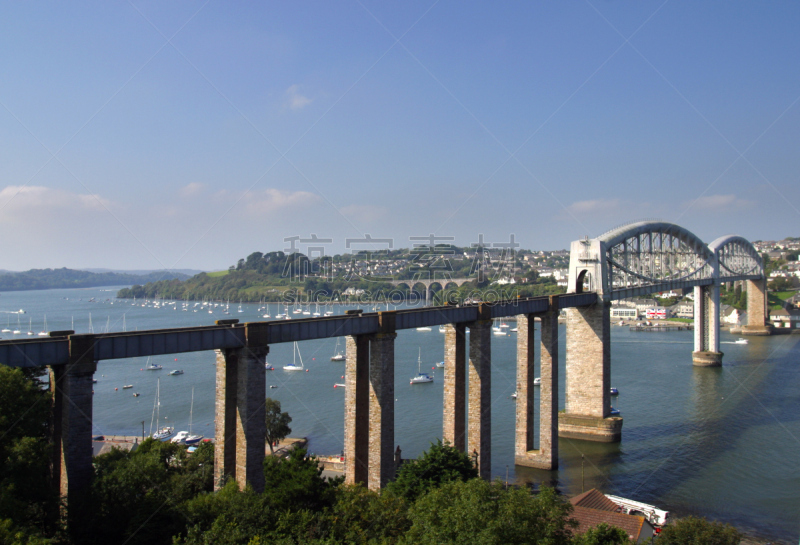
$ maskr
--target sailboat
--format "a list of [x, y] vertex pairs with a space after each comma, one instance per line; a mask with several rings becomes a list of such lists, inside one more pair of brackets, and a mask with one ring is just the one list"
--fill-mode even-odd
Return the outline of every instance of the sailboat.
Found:
[[32, 318], [33, 317], [29, 318], [29, 329], [27, 333], [27, 335], [31, 336], [35, 334], [33, 333], [32, 328]]
[[[291, 371], [304, 370], [302, 356], [300, 355], [298, 343], [295, 340], [293, 348], [293, 364], [283, 366], [283, 370]], [[298, 366], [296, 361], [299, 356], [300, 362]]]
[[18, 335], [21, 334], [21, 329], [19, 317], [19, 313], [18, 316], [18, 327], [12, 332], [14, 335]]
[[7, 327], [2, 329], [1, 332], [4, 333], [8, 333], [12, 331], [10, 328], [10, 316], [8, 316], [7, 325]]
[[345, 356], [341, 352], [339, 349], [339, 342], [340, 338], [338, 337], [337, 336], [336, 342], [336, 346], [334, 352], [334, 356], [331, 357], [331, 361], [345, 361]]
[[[167, 441], [174, 433], [174, 427], [164, 426], [151, 435], [153, 439], [161, 441]], [[157, 390], [154, 404], [153, 415], [156, 419], [156, 424], [160, 424], [160, 378], [157, 382]], [[151, 430], [152, 432], [153, 417], [151, 417]]]
[[492, 334], [494, 335], [501, 336], [505, 336], [506, 334], [501, 325], [500, 326], [494, 325], [492, 328]]
[[194, 388], [192, 388], [192, 392], [190, 410], [190, 414], [189, 431], [179, 431], [171, 440], [171, 442], [181, 444], [192, 445], [197, 443], [203, 439], [204, 435], [196, 435], [192, 434], [193, 399]]
[[433, 377], [425, 373], [421, 373], [421, 348], [420, 346], [418, 357], [418, 375], [410, 379], [410, 384], [429, 383], [433, 383]]

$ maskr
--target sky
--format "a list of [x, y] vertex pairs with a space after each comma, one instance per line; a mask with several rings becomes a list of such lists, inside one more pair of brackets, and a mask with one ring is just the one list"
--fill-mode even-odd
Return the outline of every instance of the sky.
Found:
[[800, 2], [595, 0], [476, 2], [448, 0], [252, 2], [193, 1], [65, 2], [0, 2], [0, 269], [80, 268], [221, 270], [255, 251], [295, 250], [336, 254], [354, 250], [409, 247], [424, 240], [459, 244], [516, 242], [526, 249], [560, 249], [628, 222], [652, 218], [679, 224], [708, 242], [728, 233], [759, 241], [800, 235]]

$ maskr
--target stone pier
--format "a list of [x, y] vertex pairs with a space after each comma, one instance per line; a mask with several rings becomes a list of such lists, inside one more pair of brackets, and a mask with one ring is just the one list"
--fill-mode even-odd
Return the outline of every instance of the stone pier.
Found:
[[346, 336], [345, 405], [345, 478], [347, 484], [361, 483], [367, 485], [368, 481], [369, 447], [369, 337], [365, 335]]
[[592, 306], [567, 309], [566, 397], [566, 411], [559, 415], [559, 436], [569, 438], [582, 439], [601, 442], [617, 442], [621, 440], [622, 417], [610, 417], [610, 322], [609, 303], [598, 303]]
[[694, 350], [692, 354], [693, 365], [703, 367], [721, 366], [723, 355], [720, 351], [719, 338], [720, 332], [719, 325], [720, 291], [717, 283], [707, 286], [694, 286]]
[[482, 319], [468, 324], [470, 331], [468, 413], [468, 440], [467, 449], [470, 456], [477, 459], [477, 467], [480, 478], [491, 479], [491, 322], [491, 315], [489, 306], [481, 305], [479, 312]]
[[394, 448], [394, 433], [395, 429], [394, 416], [394, 342], [396, 337], [395, 328], [395, 311], [379, 312], [380, 332], [372, 336], [369, 343], [369, 418], [368, 459], [368, 487], [374, 491], [382, 488], [395, 477]]
[[97, 363], [94, 359], [94, 335], [70, 335], [69, 340], [70, 362], [66, 365], [49, 367], [50, 385], [53, 395], [53, 422], [52, 429], [53, 445], [52, 474], [54, 487], [59, 491], [62, 498], [67, 498], [71, 501], [79, 500], [89, 489], [93, 473], [92, 456], [92, 412], [93, 376], [97, 368]]
[[746, 282], [747, 298], [747, 324], [740, 329], [739, 334], [745, 335], [766, 336], [772, 333], [772, 325], [768, 323], [768, 318], [766, 290], [766, 278], [758, 280], [749, 280]]
[[265, 433], [266, 359], [269, 350], [267, 346], [258, 344], [248, 337], [248, 345], [238, 349], [220, 349], [216, 350], [215, 466], [214, 484], [215, 490], [220, 489], [228, 479], [234, 479], [242, 490], [249, 483], [256, 492], [263, 492], [265, 484], [263, 467], [266, 445]]
[[465, 358], [466, 346], [466, 332], [464, 324], [447, 324], [445, 331], [443, 424], [443, 441], [448, 442], [455, 448], [464, 452], [466, 447], [466, 364]]
[[540, 364], [540, 382], [539, 448], [534, 450], [534, 343], [534, 320], [532, 315], [518, 315], [517, 379], [515, 454], [515, 465], [554, 470], [558, 468], [558, 321], [557, 298], [552, 298], [551, 303], [551, 311], [541, 317]]

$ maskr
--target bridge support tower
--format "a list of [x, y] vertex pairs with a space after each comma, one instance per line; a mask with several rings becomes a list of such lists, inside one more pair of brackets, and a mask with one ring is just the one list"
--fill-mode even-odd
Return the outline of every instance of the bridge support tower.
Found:
[[720, 294], [719, 285], [715, 283], [707, 286], [694, 286], [694, 350], [692, 354], [692, 358], [694, 366], [707, 367], [721, 366], [723, 354], [720, 350], [719, 302]]
[[567, 309], [566, 397], [566, 409], [564, 413], [559, 414], [559, 436], [601, 442], [617, 442], [621, 441], [622, 418], [618, 416], [610, 416], [610, 303], [599, 302], [592, 306]]
[[550, 311], [541, 317], [540, 364], [540, 375], [539, 448], [534, 450], [534, 421], [535, 415], [533, 382], [534, 378], [534, 315], [517, 315], [518, 334], [517, 351], [516, 420], [515, 441], [515, 465], [552, 470], [558, 469], [558, 316], [557, 297], [551, 299]]
[[768, 322], [766, 287], [766, 277], [758, 280], [746, 280], [747, 300], [747, 324], [740, 329], [739, 333], [743, 335], [766, 336], [772, 334], [772, 327]]

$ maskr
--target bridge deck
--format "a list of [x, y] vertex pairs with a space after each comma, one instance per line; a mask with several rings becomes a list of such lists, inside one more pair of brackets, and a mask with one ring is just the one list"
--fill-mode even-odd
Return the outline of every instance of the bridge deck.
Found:
[[[354, 335], [374, 334], [380, 331], [379, 313], [365, 313], [351, 315], [243, 323], [219, 323], [219, 325], [73, 336], [94, 340], [94, 361], [181, 353], [228, 348], [242, 348], [251, 338], [251, 344], [262, 345]], [[49, 365], [63, 365], [69, 362], [70, 335], [63, 335], [42, 339], [0, 341], [0, 363], [13, 367], [31, 367]], [[444, 306], [394, 311], [396, 330], [410, 329], [476, 321], [479, 317], [479, 303], [461, 306]], [[524, 314], [542, 314], [550, 310], [551, 299], [545, 296], [488, 303], [492, 319]], [[591, 305], [598, 299], [595, 293], [562, 294], [553, 298], [557, 309]]]

